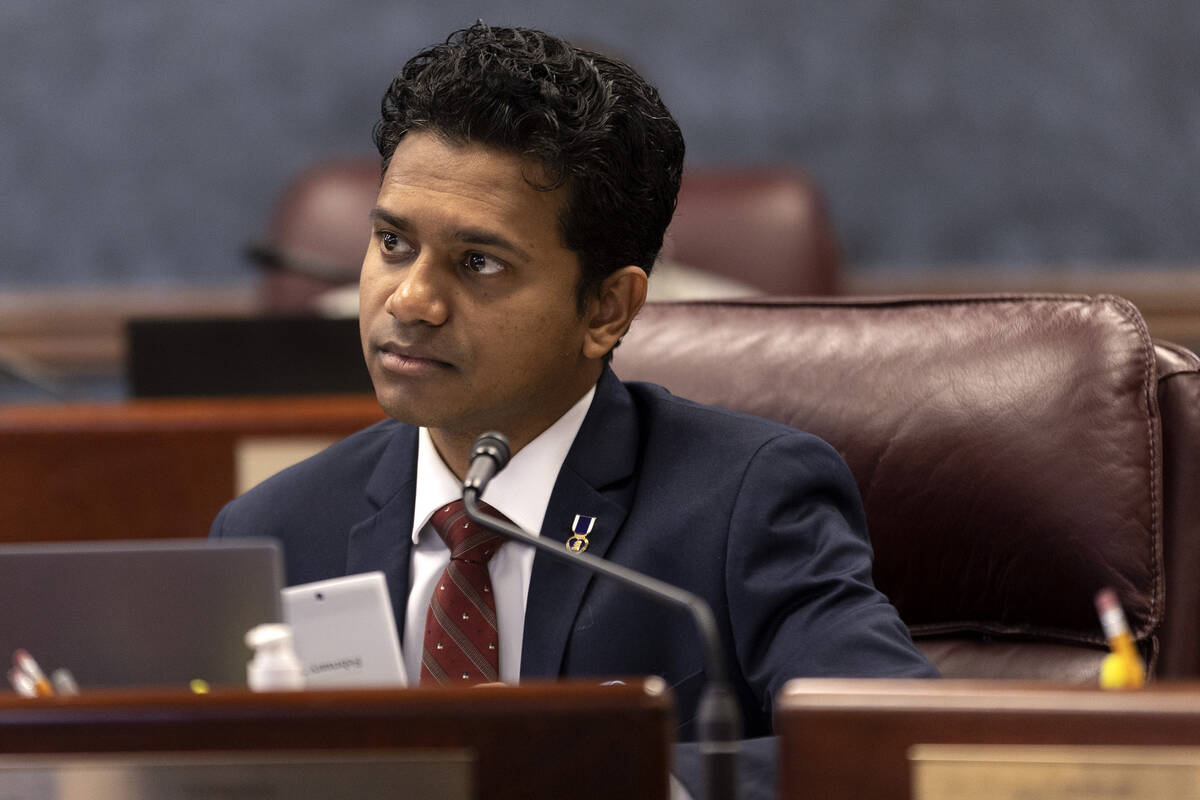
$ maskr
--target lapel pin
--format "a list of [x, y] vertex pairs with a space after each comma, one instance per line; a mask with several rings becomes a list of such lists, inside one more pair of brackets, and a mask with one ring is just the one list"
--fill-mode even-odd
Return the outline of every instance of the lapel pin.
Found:
[[572, 535], [566, 542], [567, 548], [573, 552], [585, 552], [589, 544], [587, 536], [590, 534], [596, 521], [595, 517], [583, 515], [576, 515], [571, 527]]

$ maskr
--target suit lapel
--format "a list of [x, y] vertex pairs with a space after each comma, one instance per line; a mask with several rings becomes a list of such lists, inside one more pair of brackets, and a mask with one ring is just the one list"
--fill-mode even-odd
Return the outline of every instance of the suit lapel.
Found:
[[[633, 474], [637, 456], [638, 427], [637, 416], [629, 393], [611, 371], [606, 369], [598, 384], [595, 397], [558, 476], [547, 509], [541, 536], [564, 544], [570, 536], [575, 515], [595, 516], [596, 521], [588, 537], [587, 553], [604, 557], [625, 521], [634, 486], [628, 478]], [[522, 652], [522, 678], [559, 676], [565, 650], [593, 574], [538, 553], [534, 560], [527, 601]]]
[[386, 448], [368, 482], [366, 492], [368, 499], [378, 510], [354, 526], [349, 533], [346, 569], [347, 575], [376, 570], [384, 571], [399, 634], [402, 639], [409, 586], [409, 563], [411, 552], [417, 446], [417, 429], [406, 425], [401, 427]]

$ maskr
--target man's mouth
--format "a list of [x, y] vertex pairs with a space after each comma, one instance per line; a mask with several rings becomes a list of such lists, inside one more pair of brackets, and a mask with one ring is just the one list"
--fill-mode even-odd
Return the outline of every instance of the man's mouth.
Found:
[[419, 347], [407, 347], [394, 343], [386, 343], [378, 348], [380, 365], [387, 371], [404, 375], [419, 375], [451, 368], [452, 364], [439, 358], [428, 349]]

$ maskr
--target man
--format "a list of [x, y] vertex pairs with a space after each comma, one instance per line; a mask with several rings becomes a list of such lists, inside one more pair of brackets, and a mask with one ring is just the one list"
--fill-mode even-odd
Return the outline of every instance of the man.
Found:
[[[515, 524], [576, 546], [698, 593], [714, 606], [748, 736], [768, 735], [773, 701], [786, 679], [798, 676], [927, 676], [935, 673], [917, 652], [896, 612], [870, 583], [870, 544], [852, 476], [834, 450], [813, 437], [768, 421], [687, 402], [651, 385], [620, 383], [607, 364], [644, 301], [650, 272], [674, 209], [684, 154], [682, 135], [654, 89], [625, 65], [535, 31], [476, 25], [413, 57], [389, 87], [374, 134], [385, 167], [360, 281], [360, 324], [364, 353], [380, 403], [391, 418], [280, 474], [227, 506], [213, 524], [213, 536], [270, 535], [282, 540], [290, 584], [381, 568], [387, 574], [411, 680], [428, 681], [427, 616], [450, 552], [430, 522], [435, 512], [458, 497], [474, 439], [489, 429], [507, 434], [515, 456], [483, 497]], [[683, 738], [689, 737], [704, 673], [700, 646], [688, 619], [619, 586], [507, 543], [486, 562], [495, 603], [498, 656], [499, 679], [659, 674], [674, 689]]]

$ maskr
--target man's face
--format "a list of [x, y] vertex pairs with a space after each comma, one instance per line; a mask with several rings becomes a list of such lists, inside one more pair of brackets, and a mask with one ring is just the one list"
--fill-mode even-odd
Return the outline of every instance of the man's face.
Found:
[[393, 418], [429, 428], [444, 458], [453, 463], [467, 452], [474, 437], [488, 429], [500, 430], [518, 449], [555, 421], [594, 383], [601, 371], [600, 361], [582, 354], [587, 325], [575, 304], [580, 268], [576, 255], [563, 246], [558, 220], [568, 190], [537, 191], [525, 179], [543, 177], [536, 163], [479, 145], [449, 143], [426, 131], [407, 134], [397, 147], [382, 182], [360, 281], [360, 326], [365, 358], [381, 405]]

